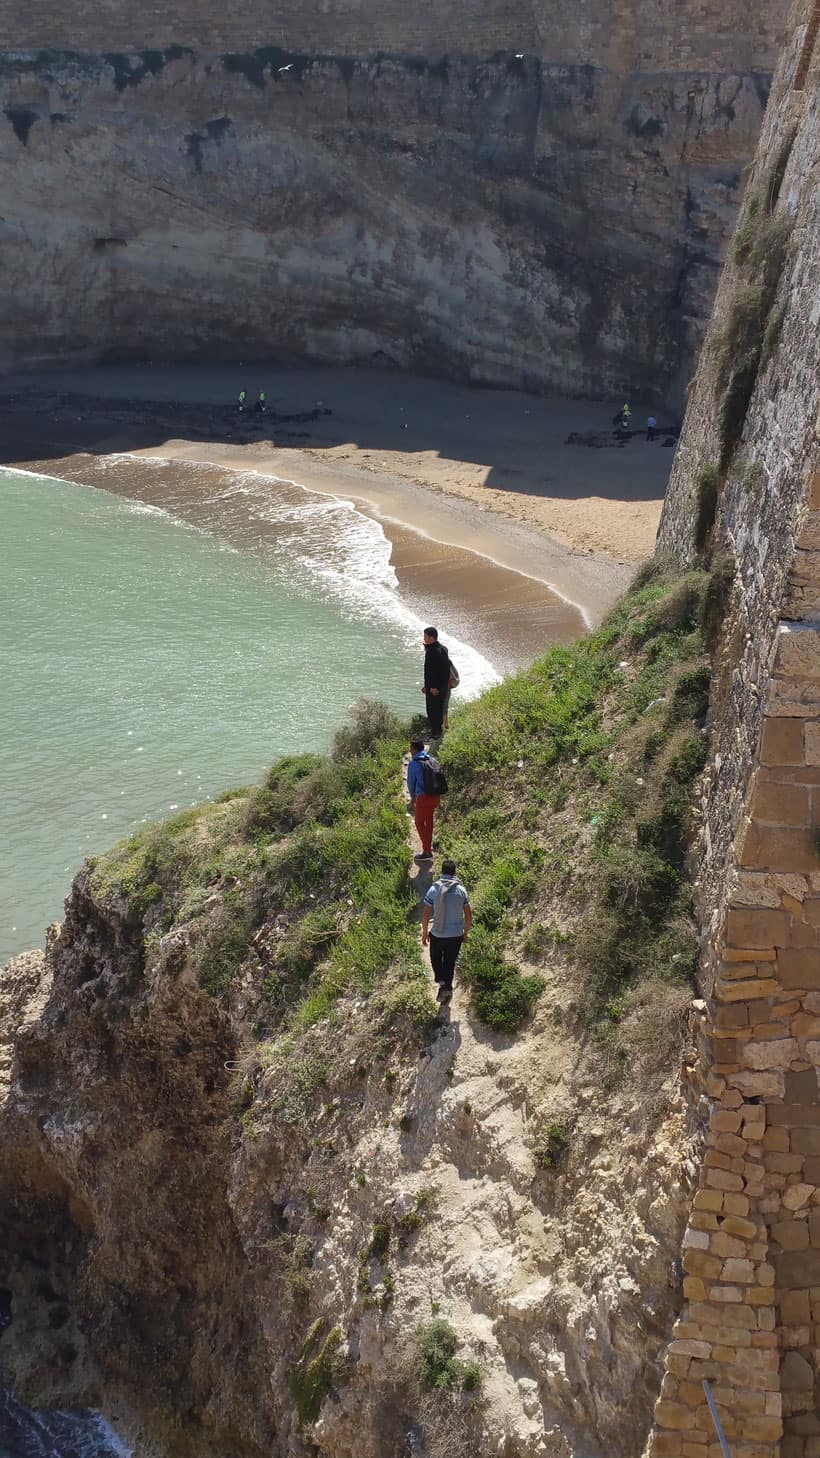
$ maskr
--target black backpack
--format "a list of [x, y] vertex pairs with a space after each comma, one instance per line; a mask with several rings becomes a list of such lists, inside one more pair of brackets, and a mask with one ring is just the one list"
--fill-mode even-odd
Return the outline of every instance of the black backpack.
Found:
[[448, 791], [448, 784], [446, 776], [437, 758], [433, 756], [428, 756], [421, 760], [423, 794], [438, 796]]

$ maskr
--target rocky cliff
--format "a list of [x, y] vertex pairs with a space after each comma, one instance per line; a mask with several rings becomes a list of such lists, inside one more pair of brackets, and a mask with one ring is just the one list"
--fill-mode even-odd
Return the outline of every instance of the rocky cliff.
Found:
[[740, 197], [742, 169], [754, 150], [786, 10], [786, 0], [754, 7], [685, 4], [661, 8], [647, 0], [613, 6], [586, 0], [569, 21], [559, 0], [514, 6], [485, 3], [442, 7], [283, 7], [261, 27], [249, 8], [173, 7], [136, 16], [119, 5], [73, 9], [70, 24], [46, 5], [0, 11], [0, 84], [0, 256], [10, 303], [0, 326], [0, 367], [111, 358], [276, 357], [384, 363], [493, 384], [596, 394], [630, 390], [680, 400], [713, 295], [717, 271]]
[[[31, 1406], [94, 1407], [120, 1414], [141, 1458], [287, 1458], [471, 1458], [475, 1453], [531, 1458], [639, 1451], [647, 1433], [660, 1378], [658, 1362], [680, 1302], [676, 1264], [695, 1164], [677, 1097], [678, 1067], [695, 941], [682, 861], [693, 778], [703, 762], [706, 667], [697, 619], [709, 579], [697, 572], [682, 581], [651, 576], [595, 639], [561, 649], [466, 710], [448, 737], [445, 834], [469, 881], [476, 917], [451, 1011], [437, 1021], [415, 923], [425, 872], [407, 873], [410, 851], [398, 773], [405, 734], [370, 704], [327, 759], [303, 755], [275, 765], [266, 783], [148, 828], [81, 872], [45, 954], [16, 960], [0, 976], [7, 1044], [0, 1095], [1, 1379]], [[634, 786], [647, 786], [648, 814]]]

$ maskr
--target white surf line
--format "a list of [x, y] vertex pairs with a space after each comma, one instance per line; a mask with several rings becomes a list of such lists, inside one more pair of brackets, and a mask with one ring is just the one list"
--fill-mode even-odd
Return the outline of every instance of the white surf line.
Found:
[[[383, 512], [373, 500], [355, 491], [352, 495], [353, 504], [364, 503], [373, 519], [395, 525], [422, 538], [469, 553], [480, 560], [488, 561], [500, 569], [546, 586], [561, 601], [578, 612], [587, 630], [592, 630], [593, 620], [590, 612], [583, 603], [571, 597], [547, 577], [506, 563], [485, 550], [451, 541], [444, 537], [425, 530], [415, 524]], [[352, 498], [333, 490], [306, 484], [293, 478], [281, 477], [270, 471], [262, 471], [250, 465], [236, 465], [232, 463], [203, 461], [194, 457], [128, 453], [121, 453], [137, 461], [147, 459], [172, 463], [178, 461], [188, 465], [209, 466], [255, 476], [260, 479], [291, 485], [307, 493], [327, 497], [342, 505]], [[424, 492], [427, 488], [417, 483], [411, 483], [411, 490]], [[436, 506], [442, 510], [437, 494]]]

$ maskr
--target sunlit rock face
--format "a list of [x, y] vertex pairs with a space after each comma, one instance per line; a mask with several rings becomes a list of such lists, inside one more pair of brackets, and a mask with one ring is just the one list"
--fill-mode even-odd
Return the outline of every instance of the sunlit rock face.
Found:
[[263, 30], [249, 5], [229, 13], [181, 4], [137, 19], [112, 5], [56, 17], [38, 5], [0, 30], [20, 48], [0, 54], [0, 256], [10, 302], [0, 322], [0, 367], [122, 357], [306, 357], [393, 365], [505, 386], [597, 394], [633, 389], [679, 402], [711, 303], [723, 247], [736, 215], [743, 167], [754, 151], [787, 6], [784, 0], [762, 5], [685, 4], [664, 18], [651, 0], [585, 0], [568, 15], [558, 0], [518, 5], [485, 2], [477, 6], [320, 5], [281, 7]]

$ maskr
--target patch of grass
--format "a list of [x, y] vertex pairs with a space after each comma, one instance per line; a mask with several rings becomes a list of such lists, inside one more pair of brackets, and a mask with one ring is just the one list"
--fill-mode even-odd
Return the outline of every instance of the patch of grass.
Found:
[[708, 584], [704, 594], [701, 612], [701, 629], [706, 650], [713, 655], [722, 630], [729, 616], [730, 605], [736, 579], [737, 568], [735, 559], [730, 553], [726, 552], [719, 555], [713, 562]]
[[475, 926], [462, 952], [459, 967], [459, 975], [463, 983], [471, 989], [472, 1003], [479, 1018], [495, 1031], [511, 1034], [517, 1031], [530, 1014], [543, 986], [542, 979], [534, 974], [523, 975], [506, 957], [502, 949], [502, 942], [498, 935], [480, 926]]
[[715, 522], [719, 490], [721, 482], [720, 471], [716, 465], [707, 465], [700, 470], [695, 481], [696, 515], [694, 534], [694, 541], [697, 552], [703, 552]]
[[551, 1123], [547, 1127], [535, 1151], [535, 1162], [541, 1169], [552, 1169], [556, 1168], [565, 1155], [569, 1146], [570, 1136], [569, 1131], [563, 1123]]
[[386, 1222], [377, 1222], [374, 1226], [367, 1252], [369, 1258], [375, 1260], [382, 1261], [387, 1257], [390, 1247], [392, 1234], [390, 1224]]
[[332, 1391], [340, 1371], [342, 1350], [344, 1338], [341, 1329], [335, 1325], [328, 1330], [326, 1318], [320, 1317], [310, 1328], [303, 1342], [298, 1360], [292, 1374], [291, 1387], [300, 1424], [304, 1426], [316, 1421], [324, 1400]]
[[451, 1391], [458, 1390], [475, 1391], [481, 1384], [481, 1370], [474, 1361], [467, 1363], [461, 1361], [455, 1356], [460, 1344], [457, 1334], [451, 1324], [443, 1317], [434, 1317], [431, 1321], [418, 1327], [414, 1336], [418, 1377], [422, 1388], [431, 1391]]
[[411, 1208], [396, 1218], [395, 1222], [399, 1244], [406, 1245], [411, 1237], [430, 1217], [435, 1206], [435, 1191], [426, 1187], [417, 1192], [414, 1204]]

